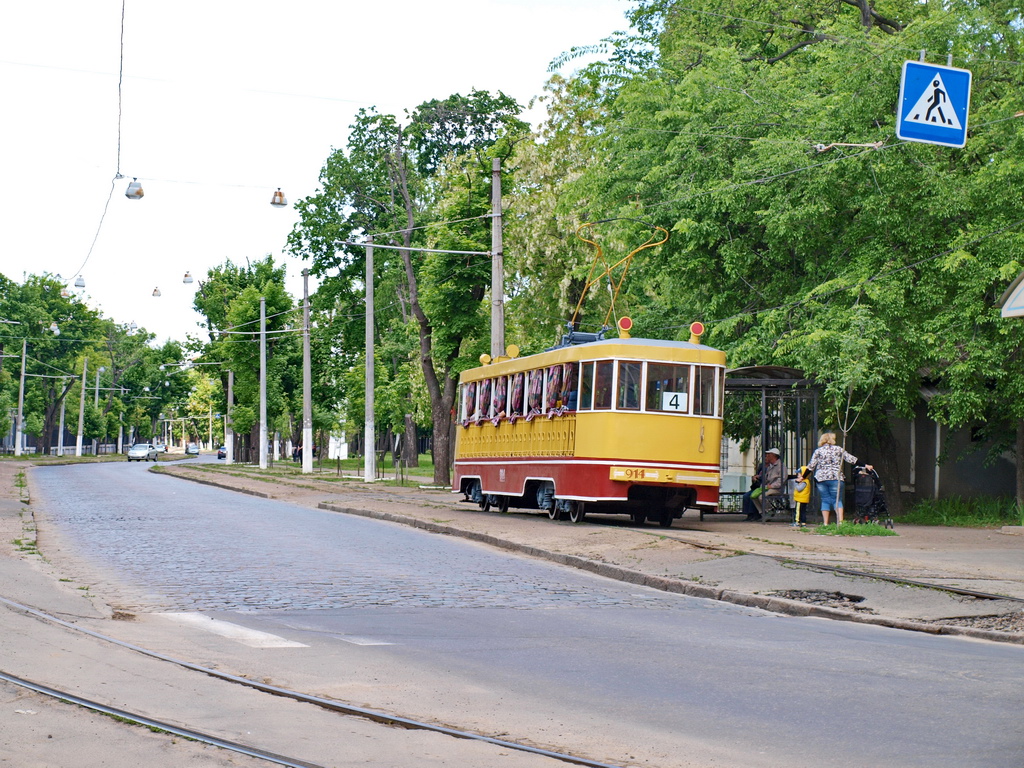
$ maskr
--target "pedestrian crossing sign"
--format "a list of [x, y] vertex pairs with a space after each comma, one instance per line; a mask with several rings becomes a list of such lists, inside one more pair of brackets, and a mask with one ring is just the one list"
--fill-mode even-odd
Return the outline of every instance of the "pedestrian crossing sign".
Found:
[[970, 70], [911, 61], [906, 61], [903, 67], [898, 105], [897, 135], [899, 139], [963, 148], [966, 142], [971, 80]]
[[1004, 293], [1000, 300], [1001, 310], [1001, 316], [1005, 318], [1014, 317], [1024, 317], [1024, 272], [1022, 272], [1009, 287]]

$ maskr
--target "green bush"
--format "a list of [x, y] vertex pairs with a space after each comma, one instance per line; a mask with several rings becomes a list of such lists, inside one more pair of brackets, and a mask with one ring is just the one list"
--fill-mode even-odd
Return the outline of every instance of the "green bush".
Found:
[[908, 524], [983, 528], [1022, 524], [1022, 511], [1011, 497], [980, 497], [964, 498], [955, 496], [942, 499], [920, 501], [900, 517], [897, 522]]

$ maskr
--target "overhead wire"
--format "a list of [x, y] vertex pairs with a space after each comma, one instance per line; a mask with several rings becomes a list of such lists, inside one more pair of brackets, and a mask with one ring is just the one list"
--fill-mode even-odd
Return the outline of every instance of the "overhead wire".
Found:
[[102, 229], [116, 185], [117, 181], [123, 177], [121, 173], [122, 114], [123, 104], [124, 39], [125, 23], [125, 10], [126, 0], [122, 0], [120, 24], [119, 51], [119, 69], [117, 89], [118, 104], [117, 111], [117, 134], [116, 157], [116, 168], [97, 228], [84, 260], [72, 276], [72, 280], [81, 275], [82, 271], [91, 258]]

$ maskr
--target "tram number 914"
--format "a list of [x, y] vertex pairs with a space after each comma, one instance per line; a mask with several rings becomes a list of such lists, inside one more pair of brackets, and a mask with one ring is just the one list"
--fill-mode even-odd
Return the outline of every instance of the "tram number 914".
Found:
[[643, 480], [646, 476], [646, 470], [642, 468], [628, 468], [624, 470], [625, 479], [630, 480]]

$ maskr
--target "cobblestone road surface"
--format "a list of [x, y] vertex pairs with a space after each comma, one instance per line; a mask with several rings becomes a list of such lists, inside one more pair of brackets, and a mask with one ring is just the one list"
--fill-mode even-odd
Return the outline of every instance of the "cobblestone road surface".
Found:
[[629, 591], [620, 585], [564, 568], [504, 554], [476, 544], [389, 524], [239, 495], [146, 472], [143, 465], [113, 464], [39, 469], [34, 479], [46, 498], [45, 513], [49, 525], [60, 531], [65, 544], [94, 565], [96, 578], [108, 578], [96, 588], [128, 610], [168, 611], [179, 610], [210, 611], [281, 609], [303, 610], [381, 606], [482, 608], [671, 607], [686, 602], [693, 608], [710, 606], [703, 601], [646, 590]]

